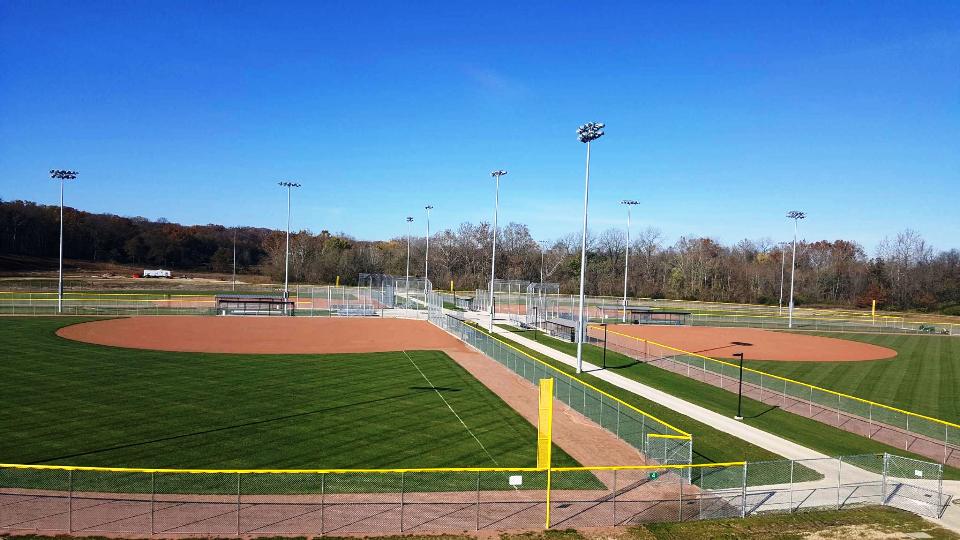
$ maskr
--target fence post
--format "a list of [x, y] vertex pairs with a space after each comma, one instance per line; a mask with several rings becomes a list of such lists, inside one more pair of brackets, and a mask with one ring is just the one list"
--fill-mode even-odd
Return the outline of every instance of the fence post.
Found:
[[794, 466], [795, 460], [790, 460], [790, 476], [789, 487], [790, 507], [789, 511], [792, 513], [794, 511], [793, 506], [793, 494], [794, 472]]
[[617, 469], [613, 469], [613, 496], [612, 500], [613, 506], [613, 521], [612, 526], [617, 526], [617, 509], [616, 505], [617, 489], [618, 488], [617, 481]]
[[480, 529], [480, 511], [481, 507], [480, 490], [480, 486], [481, 472], [477, 470], [476, 492], [477, 496], [476, 497], [477, 506], [476, 513], [476, 530], [479, 531]]
[[[620, 435], [621, 410], [620, 407], [620, 401], [616, 401], [617, 406], [616, 427], [616, 435], [618, 439]], [[945, 447], [944, 464], [946, 461], [946, 445]]]
[[740, 517], [745, 518], [746, 502], [747, 473], [747, 462], [744, 462], [743, 469], [742, 483], [741, 502], [741, 513]]
[[151, 488], [150, 511], [150, 531], [151, 535], [155, 534], [155, 472], [151, 472]]
[[237, 513], [236, 528], [238, 537], [240, 534], [240, 530], [241, 492], [241, 474], [237, 472], [237, 494], [236, 503]]
[[404, 530], [404, 519], [403, 521], [404, 513], [404, 492], [405, 490], [404, 477], [405, 479], [404, 472], [401, 471], [401, 482], [400, 505], [400, 531], [403, 532]]
[[68, 533], [72, 533], [72, 509], [73, 487], [73, 470], [69, 470], [68, 473]]
[[678, 501], [678, 522], [683, 522], [683, 477], [682, 472], [678, 477], [679, 486]]
[[887, 500], [886, 494], [887, 488], [888, 462], [889, 455], [890, 454], [884, 453], [883, 464], [883, 470], [881, 491], [882, 505], [887, 505]]
[[840, 510], [841, 506], [841, 500], [842, 470], [843, 456], [838, 457], [838, 467], [837, 490], [837, 510]]
[[321, 493], [320, 516], [320, 529], [321, 537], [324, 533], [325, 527], [325, 518], [324, 514], [325, 504], [325, 473], [321, 473]]
[[943, 489], [942, 491], [943, 475], [943, 465], [940, 465], [938, 472], [938, 485], [937, 512], [937, 518], [940, 518], [945, 510], [946, 509], [941, 507], [943, 498], [942, 497]]

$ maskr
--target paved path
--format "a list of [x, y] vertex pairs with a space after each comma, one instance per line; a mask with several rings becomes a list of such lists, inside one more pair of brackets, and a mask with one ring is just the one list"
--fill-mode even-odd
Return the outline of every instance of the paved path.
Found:
[[[810, 483], [810, 487], [816, 489], [821, 484], [836, 478], [836, 463], [825, 460], [830, 456], [805, 447], [708, 409], [681, 399], [667, 393], [591, 364], [584, 361], [583, 370], [598, 378], [638, 395], [654, 401], [675, 411], [791, 460], [809, 460], [824, 459], [823, 462], [811, 461], [803, 465], [824, 475], [824, 480]], [[516, 333], [494, 326], [493, 332], [568, 365], [576, 367], [576, 358]], [[960, 533], [960, 507], [951, 504], [940, 520], [930, 520]], [[489, 317], [486, 313], [468, 312], [465, 318], [476, 322], [487, 328]], [[944, 493], [960, 493], [960, 481], [943, 481]], [[864, 483], [875, 480], [877, 474], [856, 470], [862, 473]], [[855, 467], [849, 467], [843, 475], [848, 476]]]

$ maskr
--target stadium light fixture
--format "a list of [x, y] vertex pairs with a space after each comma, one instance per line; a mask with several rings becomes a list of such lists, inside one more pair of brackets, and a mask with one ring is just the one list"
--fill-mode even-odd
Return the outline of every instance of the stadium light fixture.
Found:
[[499, 184], [501, 176], [506, 175], [508, 171], [502, 170], [496, 170], [490, 173], [495, 180], [495, 209], [493, 227], [493, 233], [491, 265], [491, 273], [489, 290], [490, 296], [490, 318], [488, 326], [488, 330], [492, 332], [493, 323], [495, 312], [494, 284], [495, 274], [495, 265], [497, 234], [497, 225], [499, 202]]
[[737, 414], [735, 417], [736, 420], [743, 420], [742, 411], [742, 391], [743, 369], [743, 359], [744, 355], [741, 351], [732, 355], [739, 358], [739, 376], [738, 399], [738, 405]]
[[50, 179], [60, 180], [60, 228], [59, 251], [58, 291], [58, 300], [57, 309], [58, 313], [62, 313], [63, 303], [63, 263], [64, 241], [64, 183], [68, 180], [73, 180], [77, 178], [78, 172], [70, 170], [63, 170], [55, 169], [49, 171]]
[[287, 208], [288, 212], [286, 234], [285, 263], [284, 294], [284, 298], [285, 300], [289, 298], [289, 291], [288, 287], [289, 277], [290, 230], [291, 224], [291, 196], [292, 188], [297, 188], [301, 187], [301, 184], [295, 182], [285, 181], [279, 181], [278, 185], [287, 189], [288, 198], [287, 199]]
[[406, 217], [406, 221], [408, 225], [407, 236], [407, 256], [406, 267], [405, 290], [405, 305], [409, 303], [409, 290], [410, 268], [410, 243], [411, 229], [410, 231], [411, 224], [414, 220], [414, 217]]
[[788, 309], [788, 328], [792, 328], [794, 308], [794, 283], [797, 236], [798, 232], [798, 224], [799, 220], [805, 219], [806, 215], [804, 212], [795, 210], [787, 213], [786, 217], [794, 220], [795, 226], [795, 230], [793, 242], [791, 272], [790, 295]]
[[425, 267], [425, 279], [424, 288], [425, 294], [429, 292], [427, 288], [429, 280], [429, 258], [430, 236], [430, 211], [434, 208], [431, 204], [424, 207], [426, 212], [426, 229], [427, 233], [426, 238]]
[[621, 204], [625, 205], [627, 210], [627, 221], [625, 259], [624, 282], [623, 305], [623, 311], [622, 322], [626, 323], [628, 277], [628, 269], [630, 245], [631, 210], [631, 206], [639, 205], [639, 202], [635, 200], [625, 200], [621, 200]]
[[586, 244], [587, 236], [590, 166], [590, 143], [598, 139], [604, 135], [604, 123], [591, 122], [580, 126], [577, 130], [578, 141], [586, 144], [586, 163], [582, 236], [579, 299], [579, 311], [577, 333], [577, 359], [576, 372], [581, 374], [583, 365], [582, 353], [583, 341], [586, 330], [584, 307], [585, 277], [586, 265]]

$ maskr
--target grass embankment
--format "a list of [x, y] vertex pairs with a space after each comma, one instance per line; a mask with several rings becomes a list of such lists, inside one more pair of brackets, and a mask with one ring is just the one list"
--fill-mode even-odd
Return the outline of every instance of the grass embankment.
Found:
[[[777, 407], [744, 397], [742, 403], [744, 423], [830, 456], [889, 453], [926, 461], [930, 459], [803, 417], [782, 410]], [[637, 381], [713, 411], [732, 416], [737, 412], [737, 394], [645, 363], [639, 363], [624, 355], [608, 350], [606, 354], [608, 368], [625, 377]], [[530, 330], [521, 330], [508, 325], [497, 325], [526, 337], [533, 339], [535, 333], [538, 340], [556, 350], [571, 355], [576, 355], [576, 344], [558, 340], [541, 333]], [[599, 366], [603, 361], [604, 349], [584, 343], [583, 350], [584, 361]], [[944, 479], [960, 479], [960, 470], [948, 467], [944, 469]], [[707, 434], [695, 439], [695, 448], [709, 442], [712, 435]], [[737, 438], [726, 444], [745, 443]], [[750, 457], [742, 457], [750, 462], [758, 459]]]

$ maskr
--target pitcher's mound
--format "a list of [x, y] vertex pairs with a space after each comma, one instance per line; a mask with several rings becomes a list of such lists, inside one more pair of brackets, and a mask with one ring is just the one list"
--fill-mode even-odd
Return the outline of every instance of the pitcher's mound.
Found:
[[[746, 360], [809, 361], [819, 362], [862, 361], [892, 358], [897, 355], [896, 351], [888, 348], [861, 342], [826, 337], [750, 328], [729, 328], [682, 326], [626, 325], [611, 325], [611, 331], [647, 339], [680, 349], [714, 358], [733, 358], [733, 353], [743, 352]], [[635, 348], [637, 341], [613, 334], [607, 337], [613, 343], [634, 343], [627, 345]], [[600, 337], [603, 331], [591, 330], [591, 335]]]

